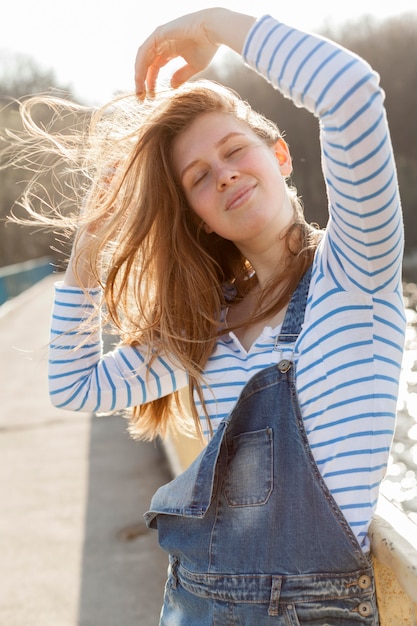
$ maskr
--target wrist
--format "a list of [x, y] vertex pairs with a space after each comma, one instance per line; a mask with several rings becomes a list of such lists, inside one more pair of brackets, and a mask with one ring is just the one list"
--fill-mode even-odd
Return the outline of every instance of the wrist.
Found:
[[237, 12], [223, 8], [217, 9], [209, 9], [207, 23], [207, 35], [212, 42], [217, 45], [225, 45], [239, 54], [241, 54], [248, 34], [255, 22], [257, 18], [253, 16]]

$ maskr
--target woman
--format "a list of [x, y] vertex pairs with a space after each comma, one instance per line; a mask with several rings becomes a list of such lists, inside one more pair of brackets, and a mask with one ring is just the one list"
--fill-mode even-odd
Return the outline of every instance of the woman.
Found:
[[[395, 167], [378, 76], [362, 59], [325, 39], [296, 30], [266, 15], [260, 19], [219, 8], [193, 13], [158, 28], [139, 49], [136, 61], [136, 90], [140, 100], [122, 119], [128, 127], [123, 137], [108, 111], [99, 121], [106, 133], [66, 275], [57, 289], [52, 328], [50, 371], [51, 398], [58, 408], [99, 412], [133, 407], [132, 430], [148, 438], [164, 432], [174, 411], [171, 400], [188, 383], [192, 408], [207, 445], [189, 469], [155, 494], [145, 520], [158, 529], [161, 546], [170, 553], [170, 570], [161, 617], [161, 625], [378, 624], [368, 532], [388, 458], [393, 431], [405, 325], [401, 290], [402, 222]], [[198, 82], [181, 85], [208, 65], [221, 43], [241, 54], [245, 61], [298, 106], [306, 108], [319, 119], [324, 173], [329, 201], [329, 222], [323, 233], [306, 224], [298, 199], [286, 182], [292, 170], [290, 151], [276, 127], [220, 86]], [[106, 355], [100, 352], [101, 284], [104, 290], [104, 303], [123, 340], [120, 346]], [[170, 59], [181, 56], [186, 64], [172, 76], [173, 92], [156, 94], [158, 72]]]

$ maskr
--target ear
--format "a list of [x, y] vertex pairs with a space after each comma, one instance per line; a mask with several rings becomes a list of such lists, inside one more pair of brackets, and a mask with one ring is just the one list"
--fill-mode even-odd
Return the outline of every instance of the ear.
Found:
[[208, 226], [204, 221], [203, 223], [203, 227], [204, 231], [208, 234], [210, 234], [214, 232], [212, 228]]
[[281, 173], [284, 177], [289, 176], [292, 172], [292, 160], [287, 143], [285, 142], [283, 138], [279, 138], [273, 147], [276, 156], [278, 160]]
[[207, 225], [194, 211], [191, 207], [189, 207], [192, 221], [193, 221], [196, 227], [203, 230], [208, 234], [210, 234], [214, 232], [212, 228]]

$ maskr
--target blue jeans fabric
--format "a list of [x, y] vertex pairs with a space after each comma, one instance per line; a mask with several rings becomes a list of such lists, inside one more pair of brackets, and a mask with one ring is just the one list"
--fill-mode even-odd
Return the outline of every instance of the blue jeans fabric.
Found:
[[[159, 543], [170, 555], [170, 565], [160, 626], [254, 626], [351, 625], [378, 626], [378, 619], [372, 567], [369, 557], [361, 550], [356, 538], [325, 483], [313, 459], [300, 411], [296, 391], [294, 364], [287, 359], [260, 371], [247, 383], [233, 411], [221, 424], [206, 448], [185, 472], [157, 491], [145, 519], [148, 525], [158, 529]], [[289, 304], [277, 346], [282, 342], [294, 342], [303, 322], [310, 277], [310, 270], [301, 281]]]

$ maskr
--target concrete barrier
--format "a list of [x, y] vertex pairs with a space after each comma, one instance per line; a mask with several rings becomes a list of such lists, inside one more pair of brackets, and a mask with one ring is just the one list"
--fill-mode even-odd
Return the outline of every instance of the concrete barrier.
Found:
[[370, 528], [371, 545], [374, 562], [378, 602], [381, 618], [381, 626], [417, 626], [417, 527], [406, 514], [385, 498], [380, 496], [376, 513]]

